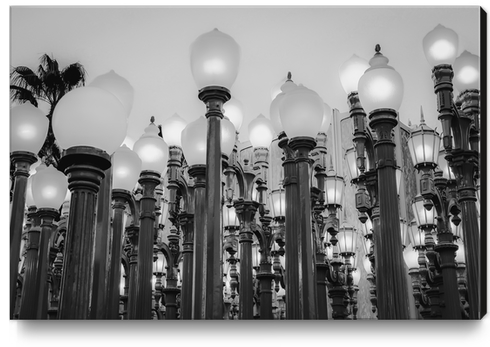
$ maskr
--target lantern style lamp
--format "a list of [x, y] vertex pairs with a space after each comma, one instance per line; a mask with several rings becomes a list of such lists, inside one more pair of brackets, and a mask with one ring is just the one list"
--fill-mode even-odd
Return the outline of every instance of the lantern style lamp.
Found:
[[[145, 132], [134, 145], [134, 152], [138, 155], [142, 162], [140, 176], [138, 183], [142, 186], [143, 194], [140, 200], [140, 226], [138, 246], [137, 283], [136, 298], [129, 298], [130, 302], [130, 307], [134, 307], [135, 311], [129, 311], [131, 319], [151, 319], [152, 294], [151, 282], [152, 274], [154, 230], [155, 220], [154, 214], [155, 208], [155, 199], [154, 197], [155, 189], [161, 182], [162, 171], [166, 170], [169, 153], [168, 146], [162, 138], [158, 136], [158, 129], [154, 122], [154, 117], [151, 117], [151, 122], [145, 130]], [[131, 300], [136, 300], [139, 305], [132, 305]]]
[[439, 170], [441, 170], [443, 174], [443, 178], [447, 179], [449, 181], [453, 181], [454, 183], [456, 179], [453, 170], [448, 164], [447, 160], [445, 159], [446, 153], [444, 149], [442, 149], [444, 148], [440, 149], [437, 161], [437, 163]]
[[409, 270], [414, 269], [418, 271], [419, 267], [419, 265], [418, 261], [419, 255], [417, 249], [413, 247], [410, 245], [404, 249], [403, 254], [404, 260]]
[[239, 223], [238, 218], [236, 214], [235, 209], [233, 206], [229, 206], [225, 204], [223, 207], [223, 227], [226, 229], [231, 229], [238, 230], [239, 228]]
[[413, 130], [408, 141], [408, 145], [412, 160], [416, 169], [420, 170], [425, 168], [426, 170], [434, 168], [437, 166], [440, 146], [440, 137], [438, 133], [427, 126], [424, 119], [422, 109], [421, 112], [421, 118], [420, 125]]
[[339, 230], [338, 237], [338, 245], [340, 253], [343, 257], [349, 257], [354, 256], [356, 252], [357, 240], [357, 233], [356, 229], [352, 226], [345, 223], [344, 222]]
[[226, 102], [223, 106], [223, 110], [224, 116], [228, 118], [233, 124], [237, 133], [239, 132], [243, 122], [244, 114], [244, 108], [242, 103], [238, 100], [232, 96], [229, 101]]
[[138, 180], [142, 166], [142, 161], [136, 153], [123, 144], [114, 153], [112, 157], [113, 174], [112, 187], [112, 207], [114, 211], [113, 220], [113, 233], [111, 247], [111, 255], [108, 287], [111, 292], [109, 299], [107, 316], [111, 319], [117, 319], [119, 315], [119, 306], [118, 285], [121, 274], [121, 269], [120, 264], [124, 227], [125, 229], [125, 215], [126, 205], [132, 202], [131, 192]]
[[272, 208], [272, 213], [274, 220], [279, 221], [284, 221], [285, 215], [285, 190], [282, 188], [278, 188], [280, 189], [273, 190], [270, 195]]
[[416, 250], [421, 249], [425, 247], [425, 234], [423, 230], [418, 226], [418, 222], [414, 219], [411, 223], [408, 224], [407, 232], [408, 234], [409, 242], [412, 248]]
[[325, 205], [330, 207], [331, 206], [336, 208], [340, 208], [342, 204], [343, 197], [345, 184], [343, 178], [337, 175], [332, 165], [329, 170], [325, 179]]
[[161, 276], [163, 275], [165, 271], [166, 263], [165, 257], [162, 252], [157, 252], [157, 256], [154, 262], [153, 263], [153, 273], [157, 275]]
[[[435, 219], [436, 215], [435, 209], [427, 210], [425, 206], [425, 199], [419, 194], [414, 200], [412, 204], [412, 208], [417, 224], [421, 228], [427, 228], [433, 230], [436, 226], [436, 221]], [[415, 243], [412, 243], [412, 246], [415, 246]]]
[[204, 262], [206, 276], [205, 280], [205, 286], [211, 294], [205, 296], [205, 310], [203, 318], [212, 319], [222, 319], [222, 284], [221, 271], [217, 271], [220, 261], [221, 239], [213, 234], [220, 229], [221, 185], [222, 170], [221, 165], [221, 128], [220, 124], [223, 117], [223, 105], [231, 98], [230, 89], [237, 77], [240, 58], [240, 47], [231, 36], [230, 36], [215, 29], [200, 36], [192, 43], [190, 51], [191, 71], [199, 91], [198, 97], [206, 106], [207, 129], [206, 140], [206, 202], [207, 206], [206, 213], [207, 234], [205, 247], [210, 251], [206, 253], [207, 258]]
[[37, 154], [41, 148], [45, 140], [48, 129], [48, 120], [42, 112], [31, 104], [26, 103], [12, 108], [10, 111], [10, 155], [11, 161], [14, 167], [13, 180], [13, 189], [11, 199], [10, 232], [10, 318], [13, 319], [16, 297], [16, 289], [19, 259], [24, 216], [24, 211], [26, 200], [26, 193], [29, 174], [31, 165], [37, 161]]

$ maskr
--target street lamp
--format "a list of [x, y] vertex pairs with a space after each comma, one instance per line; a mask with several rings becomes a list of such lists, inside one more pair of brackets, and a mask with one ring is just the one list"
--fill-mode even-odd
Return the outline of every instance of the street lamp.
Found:
[[[480, 242], [478, 220], [476, 189], [475, 181], [479, 175], [479, 126], [480, 107], [479, 76], [479, 58], [465, 52], [457, 59], [459, 40], [457, 33], [451, 29], [439, 25], [424, 37], [423, 46], [425, 55], [432, 69], [432, 78], [434, 82], [434, 91], [437, 96], [437, 110], [439, 114], [438, 119], [442, 122], [443, 146], [446, 152], [446, 159], [452, 168], [457, 180], [459, 202], [461, 209], [463, 229], [465, 236], [465, 249], [470, 309], [470, 319], [480, 318], [480, 287], [481, 279], [480, 256]], [[453, 98], [453, 76], [460, 93], [455, 102]]]
[[145, 128], [145, 132], [135, 143], [133, 148], [134, 152], [138, 155], [142, 162], [140, 176], [138, 182], [142, 188], [142, 196], [140, 200], [140, 210], [139, 221], [140, 227], [138, 239], [137, 285], [135, 295], [132, 295], [130, 287], [129, 306], [129, 316], [133, 319], [151, 319], [152, 290], [151, 286], [153, 255], [153, 244], [155, 236], [155, 189], [161, 182], [161, 175], [166, 173], [167, 164], [169, 153], [168, 145], [165, 142], [158, 134], [158, 128], [154, 123], [154, 117], [151, 117], [150, 124]]
[[39, 109], [30, 104], [23, 104], [10, 109], [10, 154], [11, 162], [14, 168], [13, 177], [14, 177], [13, 190], [11, 198], [10, 233], [10, 318], [13, 318], [16, 298], [17, 278], [22, 232], [22, 228], [24, 217], [24, 210], [26, 199], [26, 190], [29, 176], [30, 166], [37, 161], [37, 153], [41, 148], [45, 140], [48, 129], [48, 120]]

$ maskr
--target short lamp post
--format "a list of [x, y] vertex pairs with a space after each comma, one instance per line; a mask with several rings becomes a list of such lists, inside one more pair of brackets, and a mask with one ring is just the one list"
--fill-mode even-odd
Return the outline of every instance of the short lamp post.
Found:
[[48, 301], [48, 289], [47, 284], [49, 257], [49, 241], [52, 232], [55, 226], [53, 222], [59, 220], [59, 209], [63, 202], [67, 192], [68, 183], [65, 175], [51, 166], [47, 167], [42, 163], [37, 169], [36, 173], [32, 177], [32, 194], [35, 206], [38, 206], [37, 213], [37, 217], [41, 219], [41, 236], [38, 244], [37, 257], [37, 262], [30, 267], [26, 267], [24, 278], [23, 290], [19, 316], [20, 319], [46, 319], [47, 317], [39, 316], [43, 302]]
[[[439, 114], [438, 118], [442, 124], [443, 139], [443, 146], [446, 152], [446, 159], [453, 170], [457, 180], [459, 201], [461, 209], [468, 282], [468, 288], [471, 320], [481, 318], [481, 298], [480, 287], [481, 282], [480, 251], [482, 246], [479, 233], [476, 188], [476, 180], [479, 175], [480, 165], [479, 160], [480, 118], [480, 58], [466, 51], [457, 58], [459, 39], [457, 33], [446, 27], [439, 25], [424, 37], [423, 42], [424, 53], [432, 69], [432, 78], [434, 82], [434, 91], [437, 96], [437, 110]], [[453, 98], [453, 77], [455, 86], [460, 93], [455, 102]]]
[[26, 189], [31, 165], [37, 161], [37, 154], [44, 142], [48, 129], [48, 120], [39, 109], [28, 103], [12, 108], [10, 112], [10, 154], [11, 162], [14, 168], [13, 177], [14, 177], [13, 192], [11, 200], [10, 233], [10, 319], [13, 318], [17, 294], [17, 281], [21, 242], [24, 218], [24, 214], [26, 199]]
[[[65, 148], [57, 169], [64, 171], [68, 178], [68, 187], [71, 192], [71, 199], [65, 248], [64, 263], [59, 314], [59, 319], [86, 319], [90, 318], [92, 284], [93, 278], [93, 259], [95, 231], [94, 231], [97, 196], [101, 181], [105, 175], [104, 171], [111, 167], [110, 156], [121, 144], [126, 136], [127, 126], [127, 111], [115, 95], [107, 90], [98, 87], [90, 86], [75, 89], [66, 94], [58, 103], [53, 115], [53, 132], [61, 148]], [[109, 134], [105, 129], [112, 129]]]

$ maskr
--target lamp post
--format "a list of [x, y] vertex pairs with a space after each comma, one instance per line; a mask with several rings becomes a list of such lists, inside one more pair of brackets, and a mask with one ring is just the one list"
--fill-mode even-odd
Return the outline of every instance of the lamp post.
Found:
[[10, 112], [10, 154], [11, 162], [14, 168], [13, 177], [14, 177], [13, 192], [11, 199], [10, 232], [10, 318], [13, 318], [16, 300], [18, 268], [26, 198], [26, 190], [29, 174], [30, 166], [38, 160], [36, 154], [40, 149], [44, 142], [48, 128], [48, 121], [41, 111], [30, 104], [25, 104], [12, 108]]
[[237, 77], [240, 54], [240, 48], [232, 37], [215, 29], [198, 37], [191, 46], [191, 69], [194, 79], [199, 90], [199, 98], [206, 106], [207, 129], [206, 158], [206, 206], [207, 204], [205, 229], [206, 237], [206, 259], [204, 271], [204, 280], [208, 294], [205, 299], [205, 319], [222, 319], [222, 275], [220, 270], [221, 256], [220, 217], [221, 195], [221, 131], [220, 122], [223, 117], [222, 106], [230, 99], [231, 95], [229, 90]]
[[387, 65], [388, 59], [380, 53], [380, 46], [376, 45], [376, 55], [370, 60], [370, 66], [359, 80], [358, 91], [360, 101], [369, 117], [369, 125], [376, 132], [377, 140], [374, 146], [378, 182], [383, 182], [383, 186], [378, 185], [379, 212], [379, 229], [375, 226], [374, 238], [375, 242], [376, 275], [378, 302], [378, 318], [383, 319], [409, 319], [409, 306], [401, 242], [396, 181], [395, 144], [392, 138], [391, 132], [398, 123], [397, 110], [401, 104], [403, 93], [403, 82], [399, 74], [391, 67]]
[[161, 174], [166, 170], [169, 152], [168, 147], [164, 140], [158, 136], [158, 129], [154, 122], [154, 118], [151, 117], [150, 123], [141, 137], [134, 145], [133, 149], [138, 155], [142, 162], [141, 171], [138, 182], [142, 188], [142, 196], [140, 200], [140, 226], [138, 244], [137, 285], [135, 298], [128, 297], [130, 301], [134, 299], [138, 302], [135, 312], [130, 312], [130, 319], [151, 319], [152, 290], [151, 286], [152, 274], [153, 252], [153, 245], [155, 237], [155, 189], [161, 182]]
[[[296, 202], [300, 204], [290, 220], [296, 219], [298, 224], [293, 221], [293, 229], [289, 229], [292, 233], [288, 234], [288, 216], [287, 210], [295, 205], [295, 200], [289, 201], [287, 194], [286, 196], [286, 257], [298, 253], [300, 258], [297, 264], [294, 259], [286, 265], [286, 279], [293, 293], [297, 293], [299, 297], [291, 297], [286, 299], [288, 312], [286, 316], [290, 319], [317, 319], [315, 255], [313, 253], [313, 236], [312, 231], [310, 185], [309, 180], [310, 161], [309, 154], [316, 144], [315, 138], [322, 124], [324, 116], [324, 103], [317, 93], [301, 85], [297, 86], [293, 84], [289, 90], [285, 87], [286, 92], [279, 104], [280, 121], [289, 139], [287, 146], [294, 152], [294, 167], [292, 173], [285, 168], [285, 179], [292, 180], [297, 179], [297, 189]], [[292, 278], [288, 279], [289, 275], [288, 269], [297, 266], [301, 267], [297, 270], [298, 278], [293, 277], [296, 271], [292, 270]], [[289, 74], [286, 84], [291, 83]], [[295, 304], [297, 308], [289, 311]], [[294, 289], [296, 286], [300, 286], [298, 291]], [[287, 285], [286, 294], [290, 290]], [[297, 230], [293, 232], [295, 225]]]
[[433, 176], [432, 172], [437, 166], [440, 139], [439, 134], [425, 125], [425, 122], [422, 113], [421, 123], [419, 127], [412, 131], [408, 144], [410, 152], [415, 168], [422, 172], [422, 176], [420, 180], [420, 192], [425, 201], [424, 206], [429, 210], [433, 208], [437, 211], [437, 245], [434, 245], [434, 251], [439, 253], [440, 257], [433, 257], [433, 261], [437, 269], [441, 272], [443, 280], [441, 290], [443, 294], [441, 299], [445, 302], [442, 315], [444, 319], [461, 319], [461, 313], [458, 290], [455, 255], [458, 246], [453, 243], [454, 236], [451, 231], [450, 220], [451, 215], [456, 216], [452, 218], [459, 225], [460, 219], [458, 215], [460, 211], [456, 197], [456, 192], [446, 192], [447, 180], [442, 176], [443, 172], [439, 169]]
[[121, 263], [123, 234], [125, 226], [124, 223], [124, 215], [127, 204], [136, 204], [132, 198], [131, 192], [137, 181], [142, 166], [142, 162], [138, 155], [124, 144], [114, 152], [112, 159], [113, 170], [112, 197], [113, 202], [112, 207], [114, 211], [112, 231], [113, 231], [112, 240], [109, 246], [110, 247], [109, 274], [107, 290], [108, 303], [107, 304], [107, 319], [119, 319], [119, 289], [121, 274]]
[[[127, 125], [126, 118], [126, 111], [114, 94], [97, 87], [83, 87], [72, 90], [59, 101], [53, 115], [53, 131], [61, 148], [66, 148], [57, 169], [63, 170], [68, 179], [71, 196], [70, 212], [66, 237], [63, 276], [59, 314], [59, 319], [87, 319], [90, 313], [92, 284], [93, 280], [93, 257], [95, 214], [98, 189], [105, 172], [111, 165], [110, 156], [122, 143], [126, 134]], [[108, 128], [112, 129], [110, 135], [105, 132]]]
[[[434, 84], [434, 91], [437, 96], [437, 110], [439, 114], [438, 118], [442, 124], [443, 132], [443, 146], [446, 152], [446, 157], [456, 176], [458, 188], [459, 201], [461, 208], [468, 282], [468, 289], [470, 308], [470, 319], [480, 319], [480, 285], [481, 281], [480, 254], [481, 243], [479, 233], [476, 190], [475, 180], [479, 174], [479, 118], [480, 114], [479, 71], [479, 58], [466, 52], [456, 59], [459, 42], [457, 33], [446, 27], [439, 25], [424, 37], [423, 42], [424, 53], [432, 69], [432, 77]], [[453, 101], [453, 76], [454, 82], [460, 93], [456, 101]]]

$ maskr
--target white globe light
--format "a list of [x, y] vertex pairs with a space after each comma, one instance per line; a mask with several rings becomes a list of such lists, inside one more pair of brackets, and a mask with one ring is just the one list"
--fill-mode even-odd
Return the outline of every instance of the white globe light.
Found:
[[189, 166], [196, 165], [206, 165], [207, 132], [207, 123], [205, 117], [201, 116], [195, 121], [190, 123], [186, 126], [182, 132], [182, 147], [183, 153], [187, 162]]
[[166, 170], [169, 153], [168, 146], [162, 138], [158, 136], [159, 130], [157, 126], [152, 121], [149, 126], [145, 128], [145, 132], [134, 145], [133, 150], [138, 155], [142, 162], [141, 171], [154, 171], [162, 174]]
[[126, 145], [123, 145], [117, 149], [112, 156], [113, 174], [113, 179], [112, 183], [113, 189], [124, 189], [130, 192], [135, 185], [141, 172], [142, 162], [137, 153], [128, 148]]
[[261, 114], [250, 122], [248, 128], [250, 141], [253, 147], [258, 148], [268, 148], [274, 137], [274, 133], [271, 121]]
[[26, 151], [36, 154], [41, 148], [46, 138], [49, 122], [47, 118], [40, 109], [29, 103], [26, 103], [21, 105], [11, 108], [10, 113], [10, 152], [19, 151]]
[[232, 37], [219, 31], [217, 28], [207, 33], [201, 35], [192, 43], [190, 56], [191, 64], [191, 70], [196, 84], [199, 89], [209, 86], [220, 86], [230, 89], [237, 77], [240, 58], [240, 47]]
[[235, 127], [231, 121], [226, 117], [220, 120], [221, 134], [221, 151], [223, 155], [229, 156], [233, 150], [235, 144], [236, 136], [236, 132]]
[[182, 130], [186, 127], [187, 123], [183, 118], [176, 113], [173, 114], [173, 115], [162, 122], [161, 127], [162, 131], [162, 135], [165, 141], [169, 146], [173, 146], [182, 147], [181, 142], [181, 134]]
[[358, 90], [358, 86], [359, 80], [364, 73], [370, 66], [368, 61], [354, 54], [354, 55], [342, 64], [339, 69], [339, 75], [341, 82], [343, 88], [346, 94], [353, 92]]
[[243, 104], [238, 100], [231, 96], [230, 100], [223, 104], [223, 113], [233, 124], [235, 128], [236, 132], [239, 132], [243, 122], [244, 115], [244, 111]]
[[89, 86], [98, 87], [107, 91], [113, 94], [121, 103], [127, 112], [126, 116], [129, 117], [133, 104], [134, 94], [134, 90], [130, 83], [126, 79], [114, 72], [114, 70], [112, 70], [105, 74], [99, 76], [95, 78], [93, 82], [89, 84]]
[[47, 167], [42, 163], [37, 169], [36, 173], [32, 177], [32, 195], [35, 205], [39, 208], [48, 208], [59, 209], [63, 203], [67, 193], [68, 185], [67, 177], [62, 173], [53, 167], [51, 166]]
[[461, 92], [471, 89], [480, 89], [480, 59], [478, 56], [471, 53], [465, 50], [455, 61], [453, 65], [454, 73], [454, 77], [453, 82], [455, 87]]
[[96, 87], [81, 87], [72, 90], [63, 96], [58, 103], [54, 111], [52, 122], [53, 130], [55, 136], [61, 148], [66, 149], [77, 146], [91, 146], [102, 150], [106, 152], [110, 155], [120, 146], [126, 137], [127, 125], [126, 110], [116, 97], [111, 93], [103, 89]]
[[442, 64], [453, 64], [458, 51], [459, 39], [457, 33], [451, 29], [447, 28], [440, 24], [439, 24], [423, 38], [423, 48], [427, 60], [432, 67]]

